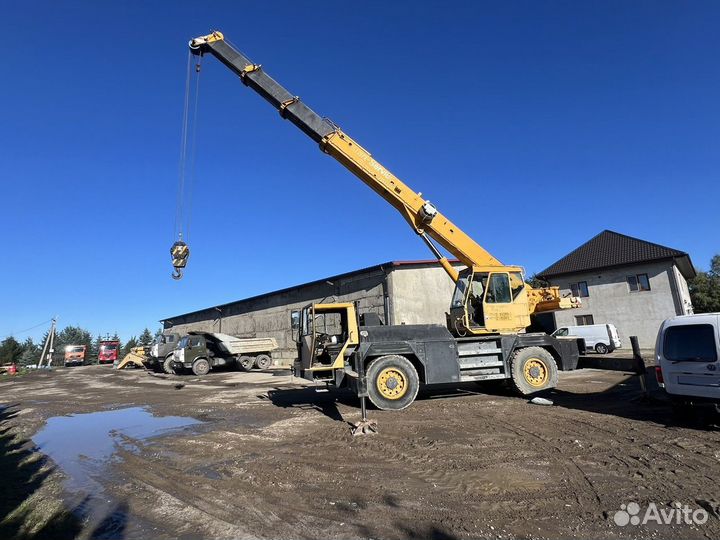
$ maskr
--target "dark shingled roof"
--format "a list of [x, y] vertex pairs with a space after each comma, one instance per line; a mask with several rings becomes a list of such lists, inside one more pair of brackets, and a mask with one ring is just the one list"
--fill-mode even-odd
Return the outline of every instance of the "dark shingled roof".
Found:
[[565, 256], [538, 274], [541, 278], [545, 278], [565, 274], [582, 272], [605, 268], [674, 258], [679, 259], [678, 266], [684, 276], [688, 279], [696, 275], [687, 253], [671, 248], [632, 237], [608, 230], [604, 230], [600, 233]]

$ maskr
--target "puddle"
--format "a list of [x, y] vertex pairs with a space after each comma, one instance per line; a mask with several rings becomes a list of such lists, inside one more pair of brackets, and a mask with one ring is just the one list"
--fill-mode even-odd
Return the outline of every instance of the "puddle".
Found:
[[133, 450], [133, 442], [168, 434], [179, 429], [201, 423], [194, 418], [173, 416], [155, 417], [142, 406], [123, 409], [49, 418], [46, 426], [32, 438], [39, 450], [52, 458], [68, 477], [66, 487], [72, 491], [81, 490], [98, 495], [102, 490], [102, 486], [94, 477], [103, 473], [103, 469], [112, 461], [114, 454], [119, 447]]

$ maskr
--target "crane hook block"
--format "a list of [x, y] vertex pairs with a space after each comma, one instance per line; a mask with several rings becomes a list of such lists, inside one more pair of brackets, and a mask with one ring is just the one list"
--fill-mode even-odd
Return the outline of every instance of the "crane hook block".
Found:
[[172, 246], [170, 251], [174, 270], [172, 277], [177, 280], [181, 279], [183, 275], [183, 271], [186, 265], [190, 253], [188, 245], [181, 240], [177, 240]]

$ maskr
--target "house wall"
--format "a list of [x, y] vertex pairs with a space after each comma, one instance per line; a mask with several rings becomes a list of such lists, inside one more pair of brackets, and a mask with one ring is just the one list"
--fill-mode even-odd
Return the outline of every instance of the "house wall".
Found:
[[[589, 297], [581, 299], [583, 304], [582, 308], [555, 312], [556, 327], [575, 325], [577, 315], [591, 314], [595, 324], [612, 323], [617, 327], [624, 348], [630, 348], [629, 336], [637, 335], [641, 348], [653, 348], [660, 324], [666, 318], [685, 313], [689, 304], [691, 309], [687, 284], [671, 260], [560, 276], [550, 278], [550, 284], [559, 286], [563, 295], [570, 294], [570, 284], [582, 281], [588, 282]], [[651, 291], [630, 292], [627, 282], [627, 275], [648, 274]]]
[[693, 314], [693, 308], [688, 285], [687, 281], [680, 271], [677, 266], [673, 265], [673, 273], [677, 284], [679, 295], [680, 309], [679, 314]]

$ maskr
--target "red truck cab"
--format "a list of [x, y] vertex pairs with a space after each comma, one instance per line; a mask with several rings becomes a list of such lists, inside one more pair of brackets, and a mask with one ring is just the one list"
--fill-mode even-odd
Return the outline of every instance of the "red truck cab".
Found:
[[98, 352], [98, 364], [105, 364], [109, 363], [111, 364], [118, 359], [118, 354], [120, 343], [116, 340], [108, 340], [100, 342]]

